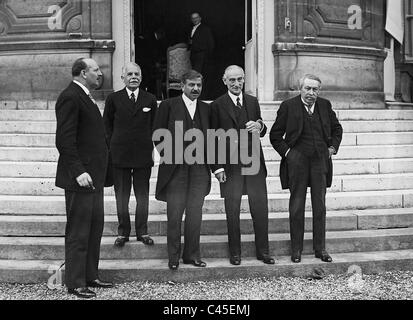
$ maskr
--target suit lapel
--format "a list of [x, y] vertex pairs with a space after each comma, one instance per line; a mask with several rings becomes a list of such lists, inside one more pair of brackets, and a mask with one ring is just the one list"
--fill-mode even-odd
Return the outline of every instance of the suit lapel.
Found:
[[126, 88], [125, 88], [121, 91], [120, 95], [121, 105], [125, 106], [126, 109], [133, 115], [137, 114], [136, 113], [136, 105], [130, 100], [126, 90]]
[[230, 116], [234, 122], [236, 126], [238, 126], [238, 122], [237, 122], [233, 108], [233, 104], [234, 105], [232, 100], [228, 94], [229, 93], [226, 93], [224, 99], [225, 99], [224, 104], [224, 108], [226, 111]]
[[197, 101], [197, 108], [201, 123], [202, 127], [202, 131], [206, 132], [206, 129], [208, 129], [208, 122], [209, 120], [208, 109], [201, 105], [200, 101]]
[[78, 85], [72, 82], [72, 85], [74, 89], [79, 94], [80, 98], [83, 102], [88, 108], [92, 108], [93, 110], [98, 112], [100, 116], [102, 116], [97, 105], [90, 99], [82, 88]]
[[134, 114], [136, 114], [138, 110], [139, 110], [144, 107], [144, 94], [142, 90], [140, 88], [139, 91], [137, 99], [135, 104], [134, 105]]

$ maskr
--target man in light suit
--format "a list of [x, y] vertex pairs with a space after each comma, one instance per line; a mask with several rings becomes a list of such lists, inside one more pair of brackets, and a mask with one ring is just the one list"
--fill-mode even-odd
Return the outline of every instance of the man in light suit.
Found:
[[[182, 254], [183, 264], [191, 264], [197, 267], [205, 267], [206, 263], [201, 260], [200, 247], [200, 234], [202, 215], [202, 209], [205, 196], [210, 192], [211, 184], [211, 176], [209, 167], [207, 163], [205, 145], [198, 140], [194, 142], [184, 141], [178, 141], [181, 134], [185, 134], [188, 130], [195, 129], [202, 133], [202, 137], [207, 137], [207, 131], [209, 127], [210, 116], [209, 105], [197, 99], [202, 91], [202, 75], [192, 69], [183, 75], [181, 83], [183, 95], [165, 100], [160, 104], [154, 124], [154, 134], [153, 139], [162, 157], [167, 158], [166, 151], [161, 148], [161, 136], [157, 136], [157, 132], [167, 132], [171, 134], [172, 152], [171, 162], [160, 162], [156, 190], [156, 199], [167, 202], [167, 242], [169, 262], [168, 267], [172, 270], [177, 270], [179, 266], [179, 261], [181, 254], [181, 225], [183, 213], [185, 212], [184, 239], [184, 248]], [[196, 144], [201, 147], [196, 149], [197, 157], [201, 161], [189, 162], [185, 157], [185, 150], [188, 146]]]
[[152, 127], [157, 109], [157, 102], [155, 96], [139, 88], [142, 78], [141, 67], [135, 63], [131, 62], [123, 67], [121, 78], [126, 86], [122, 90], [112, 93], [107, 97], [103, 116], [108, 140], [110, 144], [110, 152], [113, 168], [113, 176], [118, 218], [118, 235], [114, 245], [121, 248], [129, 239], [131, 228], [129, 209], [129, 202], [132, 183], [136, 200], [135, 219], [135, 227], [137, 240], [142, 242], [146, 245], [153, 245], [154, 241], [148, 234], [148, 229], [149, 183], [153, 161], [152, 154], [153, 150], [152, 133]]
[[295, 264], [300, 262], [303, 248], [304, 228], [304, 217], [307, 187], [311, 187], [311, 196], [313, 215], [313, 247], [316, 257], [326, 262], [331, 262], [332, 258], [325, 249], [325, 239], [326, 209], [325, 200], [326, 188], [331, 186], [332, 180], [332, 161], [331, 156], [337, 153], [342, 139], [343, 130], [329, 101], [318, 96], [321, 89], [321, 80], [315, 75], [308, 74], [300, 79], [300, 95], [282, 102], [278, 111], [277, 116], [270, 133], [270, 142], [282, 158], [280, 166], [280, 176], [282, 188], [290, 190], [289, 212], [291, 245], [291, 259]]
[[[258, 173], [243, 176], [242, 171], [243, 164], [239, 162], [235, 163], [227, 155], [225, 164], [217, 163], [211, 166], [216, 177], [220, 183], [221, 195], [224, 199], [227, 220], [230, 257], [230, 263], [234, 265], [241, 265], [240, 207], [242, 195], [247, 193], [255, 234], [256, 258], [267, 264], [275, 264], [274, 260], [269, 254], [268, 231], [268, 205], [266, 180], [267, 172], [261, 145], [258, 138], [255, 143], [259, 144]], [[221, 129], [227, 130], [236, 129], [239, 135], [242, 130], [248, 130], [248, 145], [251, 150], [252, 134], [258, 134], [262, 138], [265, 134], [267, 129], [262, 120], [258, 102], [255, 97], [242, 93], [244, 82], [244, 71], [240, 66], [232, 65], [225, 70], [223, 81], [229, 91], [217, 99], [211, 104], [211, 127], [216, 130]], [[242, 134], [239, 139], [235, 141], [237, 149], [241, 152]], [[226, 151], [231, 150], [231, 141], [227, 143]]]
[[65, 232], [65, 283], [70, 293], [82, 298], [93, 298], [96, 294], [87, 287], [113, 287], [111, 283], [101, 281], [98, 276], [98, 269], [100, 246], [104, 223], [103, 192], [107, 176], [108, 160], [108, 149], [102, 117], [98, 107], [90, 94], [90, 90], [98, 87], [102, 74], [97, 63], [93, 59], [81, 58], [74, 62], [72, 69], [73, 82], [60, 94], [57, 100], [55, 109], [57, 122], [56, 137], [56, 146], [59, 152], [59, 156], [56, 175], [56, 186], [65, 189], [67, 222]]

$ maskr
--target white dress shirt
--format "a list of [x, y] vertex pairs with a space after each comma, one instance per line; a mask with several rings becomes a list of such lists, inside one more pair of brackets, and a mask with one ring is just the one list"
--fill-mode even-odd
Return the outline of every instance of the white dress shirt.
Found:
[[196, 30], [200, 25], [201, 23], [196, 24], [198, 25], [193, 26], [191, 33], [191, 38], [192, 38]]
[[126, 86], [126, 89], [129, 99], [131, 98], [131, 94], [134, 93], [135, 97], [135, 103], [139, 94], [139, 88], [138, 88], [134, 91], [129, 90]]
[[193, 101], [188, 98], [185, 94], [182, 94], [182, 97], [185, 105], [191, 117], [191, 119], [194, 119], [194, 117], [196, 110], [197, 103], [197, 99], [193, 100]]

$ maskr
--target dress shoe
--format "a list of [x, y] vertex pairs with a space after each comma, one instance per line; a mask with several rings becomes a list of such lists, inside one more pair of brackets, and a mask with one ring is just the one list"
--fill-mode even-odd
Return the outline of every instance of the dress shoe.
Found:
[[266, 264], [274, 264], [275, 262], [274, 258], [273, 258], [269, 255], [267, 254], [265, 254], [259, 257], [256, 258], [261, 261], [262, 261]]
[[179, 262], [168, 262], [168, 266], [170, 270], [176, 271], [177, 270], [179, 266]]
[[69, 294], [73, 294], [80, 298], [84, 298], [89, 299], [87, 298], [92, 298], [96, 297], [96, 293], [92, 291], [86, 287], [83, 287], [79, 288], [69, 288], [68, 291]]
[[299, 251], [295, 252], [291, 255], [291, 261], [295, 263], [300, 263], [301, 261], [301, 252]]
[[184, 258], [183, 263], [186, 264], [191, 264], [195, 266], [196, 267], [206, 267], [206, 263], [201, 260], [185, 260]]
[[89, 281], [88, 280], [87, 285], [88, 287], [103, 288], [111, 288], [113, 287], [113, 283], [101, 281], [100, 279], [94, 279], [96, 280]]
[[316, 258], [320, 258], [322, 261], [327, 262], [332, 262], [332, 259], [330, 255], [324, 250], [323, 250], [319, 252], [317, 252], [316, 250], [315, 255]]
[[153, 245], [154, 243], [153, 239], [150, 236], [146, 235], [144, 236], [139, 236], [138, 235], [137, 240], [140, 241], [146, 245]]
[[122, 247], [126, 244], [125, 243], [129, 241], [129, 238], [127, 237], [122, 237], [120, 236], [116, 238], [114, 245], [117, 247]]
[[241, 257], [239, 256], [231, 256], [230, 259], [230, 263], [234, 265], [240, 265], [241, 263]]

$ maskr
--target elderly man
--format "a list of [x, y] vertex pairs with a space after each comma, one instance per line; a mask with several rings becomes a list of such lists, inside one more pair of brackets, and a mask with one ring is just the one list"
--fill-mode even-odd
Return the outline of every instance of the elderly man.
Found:
[[277, 116], [270, 133], [270, 142], [282, 158], [280, 168], [280, 176], [282, 188], [290, 190], [289, 212], [291, 245], [291, 259], [295, 264], [300, 262], [303, 248], [304, 228], [304, 217], [307, 187], [311, 187], [311, 196], [313, 215], [313, 245], [315, 256], [326, 262], [331, 262], [332, 258], [325, 249], [325, 239], [326, 207], [325, 202], [326, 188], [331, 186], [332, 180], [332, 155], [337, 153], [342, 139], [343, 130], [329, 101], [319, 97], [321, 86], [321, 80], [315, 75], [307, 74], [299, 80], [300, 94], [281, 103]]
[[56, 175], [56, 186], [65, 189], [67, 222], [65, 232], [65, 283], [70, 293], [82, 298], [93, 298], [96, 294], [87, 287], [113, 287], [111, 283], [101, 281], [98, 277], [98, 269], [100, 246], [104, 223], [103, 191], [107, 174], [108, 162], [108, 149], [102, 117], [98, 107], [90, 94], [90, 90], [98, 87], [102, 74], [97, 63], [93, 59], [81, 58], [74, 62], [72, 69], [73, 80], [70, 84], [58, 97], [55, 108], [57, 122], [56, 137], [56, 146], [59, 152], [59, 156]]
[[131, 187], [133, 185], [136, 202], [135, 217], [135, 227], [137, 240], [142, 242], [146, 245], [153, 245], [154, 241], [148, 234], [147, 222], [148, 218], [149, 194], [149, 182], [151, 174], [151, 169], [154, 164], [152, 157], [153, 145], [151, 136], [153, 124], [157, 109], [157, 102], [155, 96], [139, 88], [142, 78], [141, 67], [132, 61], [123, 67], [121, 77], [126, 87], [107, 96], [103, 118], [110, 147], [110, 151], [113, 167], [113, 176], [118, 218], [118, 236], [113, 245], [121, 248], [129, 239], [131, 228], [129, 209], [129, 203]]
[[[267, 173], [261, 145], [257, 137], [259, 153], [258, 160], [258, 171], [253, 174], [243, 175], [242, 170], [244, 164], [240, 162], [234, 163], [228, 156], [224, 164], [216, 163], [212, 167], [216, 177], [220, 183], [221, 195], [224, 199], [227, 221], [230, 258], [230, 263], [234, 265], [241, 265], [240, 207], [242, 195], [247, 193], [255, 234], [256, 258], [267, 264], [275, 264], [274, 260], [269, 254], [268, 231], [268, 211], [266, 177]], [[226, 68], [223, 78], [223, 82], [228, 87], [228, 92], [214, 101], [211, 105], [211, 127], [215, 129], [234, 130], [238, 132], [239, 138], [236, 142], [238, 150], [242, 152], [242, 144], [247, 143], [250, 150], [253, 142], [252, 135], [256, 134], [263, 138], [266, 132], [266, 127], [261, 118], [260, 107], [256, 98], [242, 93], [244, 82], [244, 72], [241, 67], [233, 65]], [[243, 137], [241, 130], [248, 131], [247, 141], [240, 141]], [[226, 147], [227, 151], [231, 149], [230, 140]]]

